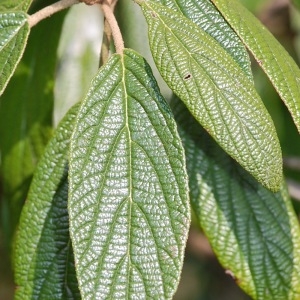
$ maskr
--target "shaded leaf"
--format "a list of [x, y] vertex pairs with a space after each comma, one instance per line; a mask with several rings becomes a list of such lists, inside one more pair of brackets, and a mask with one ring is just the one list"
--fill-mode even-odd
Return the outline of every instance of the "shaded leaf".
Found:
[[8, 82], [16, 68], [20, 60], [26, 45], [27, 39], [29, 32], [29, 27], [27, 21], [27, 14], [20, 12], [15, 12], [1, 13], [0, 11], [0, 67], [1, 65], [0, 74], [0, 95], [2, 94]]
[[172, 9], [182, 13], [186, 17], [189, 19], [217, 41], [232, 57], [241, 67], [251, 80], [252, 78], [252, 74], [249, 56], [244, 45], [235, 33], [212, 3], [210, 0], [192, 0], [188, 1], [184, 0], [152, 0], [152, 2], [160, 3]]
[[0, 149], [2, 162], [0, 168], [2, 180], [3, 198], [4, 205], [6, 206], [6, 219], [0, 219], [7, 231], [6, 235], [8, 240], [13, 236], [15, 227], [18, 221], [20, 213], [28, 191], [33, 172], [40, 157], [43, 153], [45, 146], [52, 134], [52, 124], [54, 76], [56, 68], [56, 52], [62, 24], [65, 13], [59, 13], [44, 21], [32, 29], [24, 55], [15, 73], [0, 100]]
[[150, 68], [144, 59], [131, 50], [124, 50], [123, 55], [113, 55], [105, 66], [101, 68], [93, 82], [79, 112], [71, 143], [70, 164], [70, 198], [69, 202], [70, 228], [80, 289], [84, 299], [170, 299], [177, 288], [183, 261], [183, 254], [190, 221], [189, 200], [187, 195], [188, 187], [183, 150], [172, 114], [167, 104], [160, 94]]
[[69, 141], [72, 131], [74, 122], [78, 108], [78, 106], [72, 109], [65, 117], [58, 127], [54, 136], [47, 146], [34, 175], [26, 203], [22, 212], [17, 236], [15, 252], [15, 273], [16, 283], [18, 287], [16, 292], [15, 299], [80, 299], [77, 281], [75, 273], [74, 258], [69, 234], [68, 209], [67, 211], [68, 195], [68, 159]]
[[252, 82], [240, 67], [226, 51], [212, 38], [188, 19], [172, 10], [151, 2], [147, 1], [140, 3], [149, 26], [149, 37], [150, 45], [154, 59], [164, 79], [177, 96], [185, 103], [193, 115], [226, 152], [236, 160], [259, 181], [263, 183], [266, 187], [274, 191], [279, 190], [282, 180], [282, 162], [280, 145], [271, 119], [256, 91]]
[[252, 53], [259, 64], [271, 81], [280, 96], [285, 103], [290, 112], [300, 133], [300, 69], [287, 52], [274, 37], [255, 17], [236, 0], [226, 1], [228, 0], [212, 0], [212, 1], [227, 21], [241, 38], [246, 46]]
[[283, 186], [280, 192], [274, 194], [259, 184], [222, 150], [193, 118], [179, 100], [174, 100], [172, 104], [176, 120], [179, 124], [179, 130], [185, 147], [187, 159], [187, 167], [190, 180], [191, 202], [196, 215], [218, 258], [229, 274], [233, 275], [237, 283], [254, 299], [271, 300], [300, 299], [300, 236], [299, 225], [286, 190]]

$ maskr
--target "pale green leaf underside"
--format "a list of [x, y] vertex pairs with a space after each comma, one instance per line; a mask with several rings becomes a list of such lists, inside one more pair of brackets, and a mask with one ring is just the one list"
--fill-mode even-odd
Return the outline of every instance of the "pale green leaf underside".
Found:
[[152, 0], [152, 2], [160, 3], [168, 7], [181, 13], [197, 25], [218, 42], [233, 58], [241, 67], [251, 80], [252, 78], [252, 74], [249, 56], [243, 44], [236, 34], [211, 2], [210, 0]]
[[9, 13], [0, 13], [0, 79], [0, 95], [2, 94], [18, 63], [23, 53], [26, 43], [29, 32], [29, 27], [27, 21], [27, 14], [20, 12], [11, 12]]
[[22, 212], [20, 222], [16, 243], [15, 262], [15, 279], [18, 287], [15, 295], [15, 299], [58, 299], [80, 299], [80, 297], [75, 272], [73, 253], [69, 233], [69, 229], [67, 203], [68, 197], [68, 155], [69, 141], [72, 131], [72, 127], [78, 107], [68, 113], [58, 127], [54, 137], [49, 143], [35, 173], [27, 200]]
[[187, 106], [193, 115], [226, 152], [235, 159], [258, 180], [268, 188], [274, 191], [278, 190], [282, 181], [282, 163], [281, 152], [278, 139], [271, 119], [261, 100], [256, 92], [252, 82], [240, 67], [226, 51], [212, 38], [196, 25], [180, 14], [174, 11], [149, 1], [140, 3], [149, 26], [149, 38], [151, 50], [156, 64], [162, 76], [172, 90]]
[[0, 11], [8, 11], [10, 10], [27, 11], [32, 1], [33, 0], [1, 0], [0, 7]]
[[79, 112], [71, 143], [70, 164], [70, 197], [69, 202], [70, 228], [80, 289], [84, 299], [170, 299], [176, 290], [182, 266], [183, 256], [190, 220], [187, 177], [185, 169], [185, 160], [183, 150], [172, 114], [167, 104], [160, 94], [150, 68], [143, 58], [131, 50], [125, 50], [123, 55], [113, 55], [95, 78]]
[[297, 127], [300, 133], [300, 69], [284, 48], [280, 44], [272, 35], [247, 9], [243, 7], [239, 1], [235, 0], [212, 0], [212, 1], [227, 21], [241, 38], [246, 46], [251, 52], [272, 83], [289, 110]]
[[191, 202], [198, 219], [222, 265], [233, 273], [237, 282], [253, 299], [270, 300], [300, 299], [300, 236], [299, 225], [286, 191], [283, 187], [281, 192], [274, 194], [261, 186], [220, 148], [191, 116], [183, 105], [177, 100], [172, 103], [175, 115], [186, 151], [188, 172], [190, 180]]

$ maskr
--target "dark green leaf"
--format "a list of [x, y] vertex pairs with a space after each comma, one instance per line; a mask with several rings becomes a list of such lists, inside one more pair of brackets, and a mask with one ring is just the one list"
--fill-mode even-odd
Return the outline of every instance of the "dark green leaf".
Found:
[[299, 225], [286, 190], [282, 188], [280, 192], [273, 194], [258, 183], [222, 150], [193, 118], [180, 101], [176, 100], [172, 104], [176, 119], [179, 124], [179, 129], [186, 151], [192, 205], [201, 225], [221, 263], [245, 291], [255, 299], [268, 300], [300, 299], [300, 236]]
[[0, 12], [0, 74], [0, 95], [2, 94], [8, 82], [16, 68], [20, 60], [26, 45], [27, 39], [29, 32], [29, 28], [27, 20], [27, 14], [20, 12], [14, 12], [2, 13]]
[[300, 69], [284, 48], [280, 44], [264, 26], [246, 9], [237, 0], [212, 0], [227, 21], [241, 38], [246, 46], [251, 52], [261, 67], [269, 78], [282, 99], [285, 103], [289, 110], [300, 133]]
[[280, 188], [282, 180], [282, 162], [280, 146], [273, 123], [261, 100], [256, 92], [252, 82], [241, 68], [225, 50], [214, 39], [185, 17], [161, 5], [147, 1], [140, 3], [149, 26], [149, 38], [151, 50], [158, 68], [171, 89], [177, 94], [186, 105], [197, 120], [223, 148], [227, 152], [258, 180], [271, 190], [276, 191]]
[[27, 194], [29, 185], [37, 162], [44, 150], [44, 148], [52, 133], [53, 92], [56, 57], [56, 52], [62, 24], [64, 18], [64, 14], [56, 14], [32, 29], [24, 55], [15, 73], [0, 100], [0, 149], [2, 162], [0, 167], [1, 177], [2, 177], [3, 201], [7, 208], [6, 219], [1, 219], [1, 223], [5, 222], [6, 234], [8, 240], [12, 237], [16, 225], [18, 221], [21, 209]]
[[15, 254], [15, 274], [17, 289], [15, 299], [52, 299], [80, 299], [80, 296], [76, 277], [72, 247], [69, 235], [69, 228], [67, 204], [68, 202], [68, 160], [69, 140], [72, 132], [74, 122], [78, 108], [78, 106], [72, 109], [65, 117], [58, 127], [54, 136], [49, 143], [34, 175], [26, 203], [21, 215], [19, 228], [17, 236]]
[[248, 54], [243, 44], [236, 34], [211, 2], [210, 0], [192, 0], [188, 1], [184, 0], [153, 0], [152, 2], [160, 3], [172, 9], [182, 13], [185, 16], [192, 21], [218, 42], [233, 58], [241, 67], [251, 80], [252, 78], [252, 73]]
[[70, 228], [80, 289], [84, 299], [171, 299], [177, 287], [183, 262], [183, 256], [190, 220], [187, 177], [183, 150], [172, 114], [167, 104], [160, 94], [150, 68], [143, 58], [131, 50], [125, 50], [123, 55], [113, 55], [95, 78], [79, 112], [71, 143], [70, 164], [70, 198], [69, 202]]

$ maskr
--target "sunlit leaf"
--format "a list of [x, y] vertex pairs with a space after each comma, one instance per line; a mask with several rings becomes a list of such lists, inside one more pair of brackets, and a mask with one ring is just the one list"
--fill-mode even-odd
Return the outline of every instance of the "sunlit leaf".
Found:
[[188, 111], [179, 100], [173, 100], [172, 105], [175, 117], [179, 125], [179, 130], [186, 150], [187, 166], [190, 182], [191, 201], [196, 215], [218, 258], [226, 270], [245, 291], [254, 299], [268, 300], [279, 299], [300, 299], [300, 234], [299, 225], [286, 190], [283, 186], [280, 192], [274, 194], [259, 184], [220, 148], [192, 117]]
[[1, 0], [0, 5], [0, 11], [18, 10], [19, 11], [27, 11], [32, 1], [33, 0]]
[[282, 180], [282, 162], [280, 146], [272, 121], [260, 98], [256, 92], [253, 84], [240, 66], [215, 40], [196, 25], [180, 14], [161, 5], [147, 1], [140, 3], [149, 26], [149, 43], [157, 66], [162, 76], [169, 86], [187, 106], [192, 114], [226, 152], [238, 162], [258, 180], [271, 190], [276, 191], [280, 188]]
[[48, 145], [34, 175], [29, 194], [21, 216], [16, 243], [15, 258], [15, 275], [17, 287], [15, 299], [80, 299], [75, 270], [73, 252], [69, 234], [68, 209], [67, 211], [68, 197], [68, 160], [69, 140], [71, 135], [76, 114], [78, 107], [74, 107], [65, 117], [58, 127], [54, 136]]
[[252, 53], [259, 64], [271, 81], [280, 96], [285, 103], [290, 112], [300, 133], [300, 69], [287, 52], [274, 37], [255, 17], [236, 0], [213, 0], [213, 2], [227, 21], [241, 38], [246, 46]]
[[125, 50], [123, 55], [113, 55], [95, 78], [79, 112], [71, 143], [70, 164], [70, 198], [69, 202], [70, 228], [80, 289], [84, 299], [171, 299], [177, 287], [183, 262], [183, 256], [190, 220], [187, 177], [185, 169], [185, 160], [183, 150], [172, 114], [167, 104], [160, 94], [150, 68], [143, 58], [131, 50]]
[[249, 56], [244, 45], [233, 30], [227, 23], [219, 12], [211, 2], [210, 0], [192, 0], [188, 1], [184, 0], [152, 0], [152, 2], [160, 3], [168, 7], [181, 13], [192, 21], [212, 37], [233, 57], [235, 61], [239, 63], [241, 67], [250, 79], [252, 75]]

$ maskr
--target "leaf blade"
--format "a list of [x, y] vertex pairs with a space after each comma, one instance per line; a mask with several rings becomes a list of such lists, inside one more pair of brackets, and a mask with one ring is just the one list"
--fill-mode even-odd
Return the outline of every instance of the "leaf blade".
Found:
[[300, 132], [300, 69], [288, 53], [272, 35], [254, 16], [237, 1], [233, 1], [213, 0], [213, 2], [224, 17], [240, 37], [247, 48], [251, 51], [255, 58], [270, 80], [287, 107], [291, 114], [298, 131]]
[[17, 0], [2, 0], [0, 4], [0, 11], [9, 11], [13, 10], [20, 11], [27, 11], [32, 1], [30, 0], [21, 0], [23, 1]]
[[104, 298], [119, 299], [156, 297], [171, 298], [177, 286], [190, 219], [187, 192], [187, 179], [184, 169], [184, 160], [180, 140], [176, 132], [176, 126], [168, 107], [160, 95], [150, 68], [142, 58], [131, 50], [125, 50], [123, 56], [114, 54], [97, 75], [79, 113], [71, 144], [70, 165], [70, 202], [69, 207], [71, 235], [74, 248], [79, 283], [83, 298]]
[[[2, 218], [3, 227], [6, 228], [6, 240], [10, 244], [12, 238], [25, 200], [27, 195], [31, 179], [38, 160], [43, 153], [45, 147], [52, 134], [52, 119], [54, 96], [54, 77], [56, 66], [56, 51], [59, 40], [60, 32], [65, 13], [61, 13], [53, 16], [32, 29], [28, 41], [24, 54], [14, 74], [0, 99], [0, 144], [1, 160], [0, 169], [2, 181], [1, 186], [3, 199], [2, 200], [7, 208], [6, 219]], [[41, 47], [41, 43], [45, 43], [48, 47]]]
[[300, 280], [299, 276], [300, 264], [300, 234], [299, 225], [285, 186], [279, 192], [274, 194], [262, 187], [220, 148], [197, 123], [178, 99], [173, 99], [171, 104], [177, 121], [186, 152], [187, 160], [187, 167], [190, 181], [191, 201], [194, 211], [218, 258], [222, 264], [235, 279], [237, 283], [254, 299], [298, 299], [300, 294]]
[[199, 1], [195, 0], [188, 1], [182, 0], [152, 0], [153, 2], [160, 3], [176, 11], [180, 12], [212, 37], [232, 56], [235, 61], [239, 63], [241, 67], [249, 78], [252, 79], [252, 75], [250, 59], [245, 47], [234, 31], [225, 21], [223, 17], [210, 0], [203, 0]]
[[78, 106], [71, 109], [59, 125], [54, 136], [46, 147], [45, 152], [38, 165], [31, 185], [27, 200], [22, 212], [17, 236], [15, 252], [15, 278], [18, 288], [15, 295], [15, 299], [28, 299], [32, 298], [45, 299], [80, 299], [75, 272], [74, 260], [72, 250], [72, 246], [70, 240], [69, 231], [67, 203], [68, 199], [68, 159], [69, 141], [72, 131], [72, 127], [78, 110]]
[[26, 45], [27, 40], [29, 33], [29, 26], [27, 20], [27, 14], [20, 12], [0, 13], [0, 67], [1, 65], [0, 74], [0, 95], [2, 94], [8, 82], [16, 68], [20, 60]]
[[172, 90], [187, 106], [196, 119], [225, 150], [259, 181], [263, 183], [266, 187], [274, 191], [278, 190], [282, 181], [282, 162], [280, 146], [273, 123], [267, 111], [257, 93], [252, 82], [240, 67], [222, 47], [212, 38], [187, 19], [171, 10], [148, 1], [140, 3], [149, 26], [149, 37], [150, 45], [155, 62], [162, 76]]

